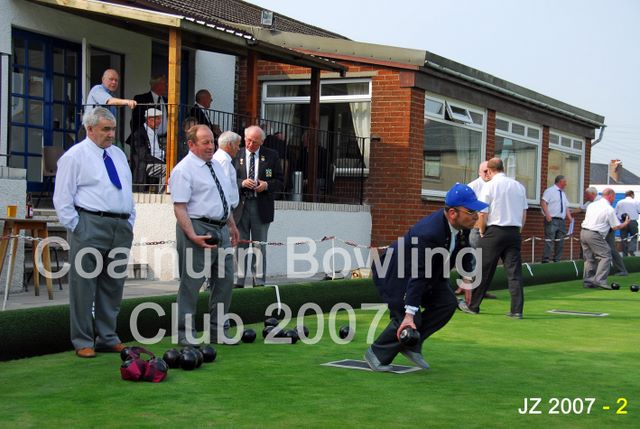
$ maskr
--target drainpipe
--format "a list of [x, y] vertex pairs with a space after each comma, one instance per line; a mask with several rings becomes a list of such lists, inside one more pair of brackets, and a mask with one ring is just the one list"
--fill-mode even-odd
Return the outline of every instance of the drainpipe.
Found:
[[603, 125], [600, 128], [600, 130], [599, 137], [594, 141], [591, 143], [592, 148], [594, 146], [602, 140], [605, 128], [607, 127], [607, 125]]

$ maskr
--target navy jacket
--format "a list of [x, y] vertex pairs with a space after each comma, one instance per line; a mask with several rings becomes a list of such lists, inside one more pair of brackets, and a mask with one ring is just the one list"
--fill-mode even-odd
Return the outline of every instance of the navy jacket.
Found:
[[[420, 308], [424, 296], [434, 287], [445, 287], [450, 288], [449, 279], [445, 278], [445, 274], [449, 274], [449, 270], [455, 269], [456, 260], [459, 250], [468, 246], [469, 230], [462, 230], [458, 235], [456, 247], [447, 263], [443, 255], [437, 252], [430, 253], [427, 249], [433, 250], [439, 248], [449, 251], [451, 232], [443, 208], [428, 216], [423, 218], [410, 228], [401, 240], [394, 242], [381, 257], [379, 267], [373, 266], [374, 282], [382, 298], [391, 308], [403, 313], [405, 304]], [[472, 254], [466, 254], [463, 260], [463, 267], [466, 272], [471, 272]]]
[[[263, 223], [269, 223], [273, 221], [275, 212], [274, 195], [281, 191], [283, 180], [283, 175], [277, 151], [262, 146], [259, 151], [258, 175], [258, 179], [268, 183], [268, 187], [266, 191], [257, 194], [257, 201], [260, 218]], [[245, 164], [245, 160], [246, 148], [241, 148], [238, 152], [234, 160], [234, 164], [237, 174], [237, 185], [241, 200], [241, 203], [236, 210], [239, 212], [234, 214], [238, 222], [242, 215], [242, 208], [244, 200], [254, 192], [241, 187], [241, 182], [247, 178], [247, 168]]]

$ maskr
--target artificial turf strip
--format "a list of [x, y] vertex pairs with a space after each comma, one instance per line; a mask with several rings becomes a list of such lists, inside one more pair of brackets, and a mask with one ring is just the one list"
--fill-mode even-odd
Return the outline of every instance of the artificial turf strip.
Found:
[[[171, 370], [166, 381], [159, 384], [126, 382], [119, 379], [119, 355], [101, 354], [95, 359], [78, 359], [70, 352], [0, 363], [0, 384], [3, 388], [0, 403], [0, 426], [13, 428], [32, 427], [90, 427], [113, 428], [129, 427], [338, 428], [391, 428], [415, 425], [432, 428], [638, 428], [640, 420], [640, 373], [637, 369], [640, 334], [637, 328], [640, 293], [629, 293], [628, 284], [640, 281], [639, 275], [615, 279], [624, 285], [621, 291], [585, 290], [579, 281], [552, 284], [525, 289], [525, 320], [513, 320], [504, 316], [510, 304], [507, 291], [497, 291], [498, 300], [485, 300], [478, 316], [457, 312], [451, 322], [426, 343], [423, 352], [433, 369], [400, 375], [322, 367], [322, 363], [345, 358], [361, 359], [366, 347], [365, 338], [374, 312], [356, 311], [357, 332], [354, 341], [346, 345], [335, 344], [327, 334], [328, 316], [324, 318], [325, 333], [318, 345], [268, 345], [260, 343], [218, 347], [218, 360], [195, 371]], [[589, 414], [549, 415], [551, 398], [591, 398], [597, 398]], [[609, 317], [595, 318], [548, 314], [551, 308], [610, 313]], [[540, 397], [542, 415], [520, 415], [517, 411], [525, 398]], [[170, 346], [167, 339], [148, 348], [160, 354]], [[618, 397], [627, 399], [626, 414], [616, 414]], [[347, 312], [339, 312], [336, 327], [347, 323]], [[314, 336], [316, 317], [308, 317], [305, 322]], [[386, 316], [378, 326], [378, 331], [386, 325]], [[408, 364], [400, 355], [395, 363]]]

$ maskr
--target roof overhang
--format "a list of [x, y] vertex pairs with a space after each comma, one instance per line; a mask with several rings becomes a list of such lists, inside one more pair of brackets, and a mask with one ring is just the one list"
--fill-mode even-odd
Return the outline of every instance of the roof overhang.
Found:
[[246, 56], [251, 52], [259, 54], [260, 58], [292, 65], [344, 73], [346, 67], [329, 60], [297, 51], [261, 40], [249, 33], [229, 25], [199, 21], [188, 17], [96, 0], [28, 0], [36, 3], [86, 18], [98, 20], [103, 23], [164, 40], [168, 39], [168, 29], [176, 29], [181, 31], [183, 45], [190, 47], [233, 55]]
[[271, 30], [261, 27], [237, 25], [241, 29], [265, 41], [297, 50], [304, 53], [315, 54], [337, 60], [341, 60], [392, 67], [400, 69], [419, 71], [425, 78], [436, 73], [443, 77], [467, 82], [468, 85], [509, 98], [518, 102], [560, 115], [596, 128], [604, 127], [604, 117], [576, 107], [491, 75], [424, 50], [412, 49], [307, 35], [303, 35]]

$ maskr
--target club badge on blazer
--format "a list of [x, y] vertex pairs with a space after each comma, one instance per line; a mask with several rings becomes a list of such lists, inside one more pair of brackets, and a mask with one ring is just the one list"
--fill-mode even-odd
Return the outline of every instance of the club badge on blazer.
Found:
[[266, 178], [272, 178], [272, 169], [267, 169], [265, 170]]
[[240, 165], [244, 165], [244, 158], [241, 158], [239, 159]]
[[261, 162], [265, 162], [265, 158], [262, 154], [262, 156], [260, 156], [260, 160]]

